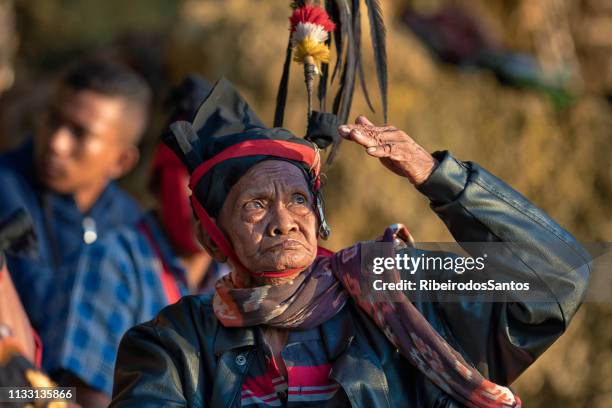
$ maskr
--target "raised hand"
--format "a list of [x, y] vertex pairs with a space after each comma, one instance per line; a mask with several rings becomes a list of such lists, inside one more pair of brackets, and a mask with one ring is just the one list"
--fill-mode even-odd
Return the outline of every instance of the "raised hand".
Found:
[[396, 174], [408, 178], [416, 187], [427, 179], [437, 164], [436, 159], [404, 132], [392, 126], [376, 126], [364, 116], [359, 116], [356, 120], [354, 125], [348, 124], [340, 126], [338, 130], [340, 135], [346, 139], [351, 140], [363, 146], [369, 155], [380, 159], [381, 163]]

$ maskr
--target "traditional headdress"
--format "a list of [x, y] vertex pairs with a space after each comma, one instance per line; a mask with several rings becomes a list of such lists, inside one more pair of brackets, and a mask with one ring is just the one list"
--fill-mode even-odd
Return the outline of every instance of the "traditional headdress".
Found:
[[[325, 239], [329, 234], [329, 228], [325, 220], [320, 192], [320, 171], [321, 167], [319, 147], [326, 147], [323, 139], [317, 140], [318, 144], [308, 138], [298, 138], [287, 130], [280, 128], [267, 128], [252, 110], [229, 81], [222, 78], [213, 88], [200, 107], [193, 122], [179, 121], [171, 125], [172, 132], [164, 136], [164, 141], [178, 156], [188, 169], [191, 175], [192, 204], [201, 223], [219, 248], [236, 266], [248, 271], [239, 261], [231, 245], [214, 221], [217, 217], [230, 190], [243, 175], [254, 165], [264, 160], [271, 159], [287, 160], [302, 170], [316, 199], [317, 214], [319, 221], [319, 235]], [[258, 275], [280, 277], [294, 273], [295, 271], [273, 271]]]
[[[346, 123], [352, 103], [356, 79], [358, 75], [368, 105], [374, 112], [367, 88], [363, 69], [361, 47], [361, 0], [295, 0], [290, 3], [293, 10], [290, 20], [289, 38], [284, 66], [277, 96], [274, 126], [279, 127], [283, 125], [291, 61], [296, 61], [304, 66], [304, 75], [308, 100], [308, 122], [309, 132], [319, 128], [320, 120], [331, 121], [330, 117], [336, 118], [336, 123]], [[387, 122], [387, 77], [385, 35], [385, 28], [382, 16], [381, 2], [377, 0], [365, 0], [369, 21], [374, 60], [380, 92], [384, 121]], [[328, 86], [334, 82], [338, 78], [338, 88], [329, 115], [326, 102]], [[312, 103], [315, 79], [319, 77], [317, 95], [319, 112], [314, 112]], [[330, 46], [333, 40], [336, 57], [330, 80]], [[328, 158], [328, 164], [333, 160], [341, 138], [333, 138], [334, 148]]]
[[[302, 170], [314, 194], [319, 225], [319, 236], [326, 240], [330, 231], [325, 219], [320, 191], [321, 183], [320, 179], [321, 163], [320, 150], [333, 144], [334, 148], [328, 159], [330, 163], [339, 142], [337, 127], [347, 119], [351, 105], [356, 75], [360, 75], [365, 90], [360, 51], [360, 0], [325, 1], [325, 7], [318, 1], [292, 1], [293, 13], [290, 19], [290, 39], [278, 96], [274, 128], [266, 127], [228, 80], [222, 79], [218, 82], [200, 107], [193, 122], [179, 121], [171, 125], [172, 133], [164, 138], [166, 143], [183, 161], [191, 173], [192, 204], [201, 223], [219, 248], [236, 266], [248, 271], [239, 261], [231, 245], [214, 221], [217, 217], [230, 190], [253, 165], [270, 158], [290, 161]], [[308, 94], [308, 129], [304, 138], [296, 137], [282, 126], [292, 54], [297, 62], [303, 64]], [[368, 9], [384, 112], [386, 120], [386, 59], [380, 2], [376, 0], [365, 0]], [[332, 77], [341, 72], [338, 92], [334, 100], [332, 112], [325, 112], [325, 99], [328, 80], [329, 46], [333, 38], [336, 45], [337, 60]], [[320, 111], [312, 111], [312, 93], [315, 76], [320, 76], [318, 92]], [[259, 276], [288, 276], [296, 271], [272, 271]], [[329, 17], [337, 17], [337, 23]]]

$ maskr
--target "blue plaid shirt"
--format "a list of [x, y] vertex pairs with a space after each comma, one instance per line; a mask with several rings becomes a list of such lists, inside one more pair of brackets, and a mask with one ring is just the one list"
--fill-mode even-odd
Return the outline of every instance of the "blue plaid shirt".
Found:
[[[112, 391], [113, 373], [116, 356], [121, 337], [132, 326], [152, 319], [168, 302], [161, 279], [163, 268], [162, 263], [144, 234], [134, 228], [121, 228], [85, 248], [74, 270], [63, 269], [58, 277], [56, 291], [66, 295], [55, 297], [47, 309], [48, 323], [41, 336], [46, 340], [43, 367], [52, 374], [67, 370], [89, 385], [110, 395]], [[145, 222], [157, 244], [170, 271], [176, 278], [181, 295], [187, 294], [184, 270], [152, 217], [147, 215]]]
[[135, 201], [117, 187], [116, 183], [110, 183], [87, 214], [83, 214], [77, 207], [72, 196], [57, 194], [47, 190], [38, 183], [34, 174], [33, 153], [33, 144], [29, 142], [18, 149], [0, 156], [0, 220], [20, 208], [25, 209], [32, 218], [38, 242], [39, 251], [38, 256], [7, 256], [8, 265], [17, 291], [34, 327], [40, 332], [46, 323], [49, 311], [47, 305], [56, 294], [53, 290], [55, 277], [61, 268], [71, 268], [78, 260], [80, 254], [87, 245], [84, 241], [84, 227], [86, 223], [95, 230], [98, 239], [118, 227], [126, 225], [134, 225], [141, 219], [141, 213]]

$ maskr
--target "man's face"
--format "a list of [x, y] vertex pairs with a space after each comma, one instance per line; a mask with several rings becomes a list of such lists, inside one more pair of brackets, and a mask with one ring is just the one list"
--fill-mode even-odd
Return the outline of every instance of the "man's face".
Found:
[[295, 269], [304, 269], [311, 265], [317, 254], [317, 220], [314, 211], [313, 199], [303, 173], [295, 166], [285, 161], [267, 160], [252, 167], [233, 187], [227, 197], [220, 214], [220, 226], [227, 235], [238, 257], [245, 267], [254, 273]]
[[122, 116], [125, 109], [125, 101], [120, 97], [108, 96], [89, 90], [75, 91], [68, 89], [60, 89], [53, 100], [35, 140], [35, 150], [37, 173], [41, 182], [51, 190], [65, 194], [75, 194], [84, 189], [102, 189], [109, 181], [122, 175], [121, 155], [130, 144], [126, 124]]

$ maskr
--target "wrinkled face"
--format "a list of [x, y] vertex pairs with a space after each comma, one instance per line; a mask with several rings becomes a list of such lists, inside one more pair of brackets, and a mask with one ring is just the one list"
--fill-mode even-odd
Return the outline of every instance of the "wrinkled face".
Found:
[[51, 103], [35, 140], [35, 149], [37, 172], [40, 181], [50, 189], [62, 194], [73, 194], [82, 189], [101, 188], [109, 181], [122, 175], [119, 164], [121, 155], [128, 144], [128, 127], [123, 119], [125, 103], [121, 97], [107, 96], [88, 90], [76, 91], [61, 88]]
[[317, 254], [317, 220], [314, 210], [313, 199], [304, 176], [300, 169], [286, 161], [267, 160], [252, 167], [231, 190], [226, 199], [220, 214], [220, 226], [228, 237], [240, 261], [252, 272], [267, 272], [298, 268], [302, 270], [311, 265]]

